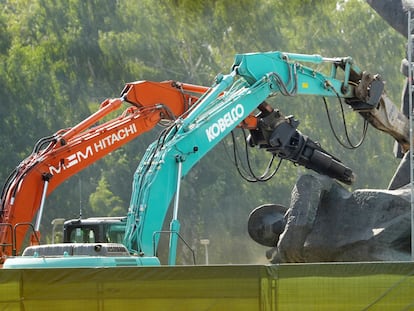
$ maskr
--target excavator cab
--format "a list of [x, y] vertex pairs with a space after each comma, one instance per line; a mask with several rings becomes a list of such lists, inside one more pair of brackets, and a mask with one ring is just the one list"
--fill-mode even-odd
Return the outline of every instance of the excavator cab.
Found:
[[122, 243], [124, 235], [126, 222], [126, 217], [97, 217], [99, 218], [75, 219], [65, 221], [63, 231], [63, 243]]

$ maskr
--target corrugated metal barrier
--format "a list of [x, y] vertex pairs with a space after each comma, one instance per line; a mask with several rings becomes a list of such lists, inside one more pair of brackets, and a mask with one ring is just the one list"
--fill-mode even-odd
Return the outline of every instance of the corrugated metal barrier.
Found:
[[318, 310], [414, 310], [414, 263], [331, 263], [327, 264], [290, 264], [265, 266], [261, 265], [219, 266], [190, 266], [137, 268], [55, 269], [0, 270], [0, 310], [143, 310], [147, 311], [158, 310], [197, 310], [261, 310]]

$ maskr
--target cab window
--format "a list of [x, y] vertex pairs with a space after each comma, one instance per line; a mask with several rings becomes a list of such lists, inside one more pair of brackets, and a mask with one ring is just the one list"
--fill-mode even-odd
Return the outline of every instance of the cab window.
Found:
[[95, 234], [94, 230], [91, 228], [75, 228], [71, 233], [70, 238], [70, 242], [79, 243], [92, 243], [96, 241]]

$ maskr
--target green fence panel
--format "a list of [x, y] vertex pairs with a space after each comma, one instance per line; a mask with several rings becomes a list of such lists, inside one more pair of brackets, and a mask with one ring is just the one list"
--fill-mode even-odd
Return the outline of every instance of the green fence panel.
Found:
[[158, 310], [196, 310], [235, 310], [239, 311], [316, 310], [414, 310], [414, 263], [337, 263], [315, 264], [253, 265], [153, 267], [129, 267], [85, 269], [44, 269], [0, 270], [0, 310], [107, 310], [138, 309], [147, 311]]

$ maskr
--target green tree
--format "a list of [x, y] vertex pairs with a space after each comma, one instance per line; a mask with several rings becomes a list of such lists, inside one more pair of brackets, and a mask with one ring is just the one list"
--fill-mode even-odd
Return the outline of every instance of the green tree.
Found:
[[105, 178], [101, 178], [98, 183], [97, 191], [91, 194], [89, 198], [90, 205], [93, 212], [98, 213], [103, 213], [103, 215], [112, 216], [118, 216], [121, 211], [124, 215], [126, 212], [125, 206], [122, 206], [122, 200], [118, 196], [114, 195], [110, 189], [110, 186], [108, 182]]

